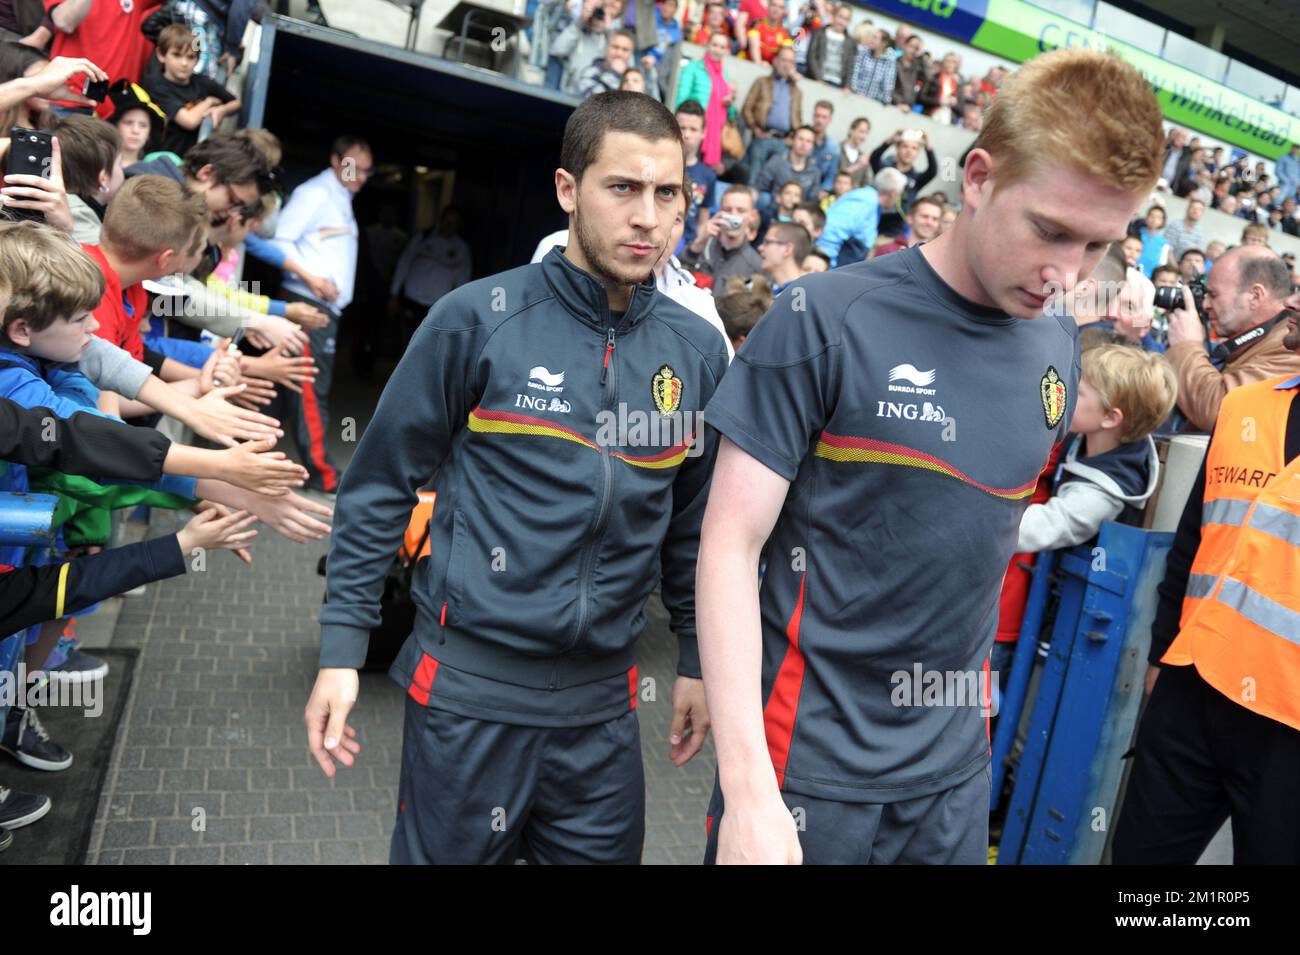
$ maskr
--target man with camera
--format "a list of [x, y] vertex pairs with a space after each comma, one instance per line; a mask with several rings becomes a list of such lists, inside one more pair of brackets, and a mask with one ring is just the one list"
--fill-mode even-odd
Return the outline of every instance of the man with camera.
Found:
[[[1280, 375], [1300, 372], [1300, 357], [1283, 346], [1286, 330], [1286, 300], [1291, 292], [1290, 271], [1279, 256], [1265, 246], [1235, 248], [1216, 261], [1206, 283], [1199, 313], [1191, 286], [1182, 286], [1183, 307], [1169, 310], [1167, 356], [1174, 366], [1179, 382], [1178, 407], [1194, 430], [1209, 431], [1215, 423], [1224, 394], [1238, 386]], [[1208, 353], [1206, 347], [1206, 324], [1219, 342]], [[1157, 300], [1157, 306], [1172, 304]]]
[[550, 58], [564, 62], [560, 89], [577, 96], [582, 72], [604, 53], [615, 17], [607, 15], [606, 5], [599, 0], [584, 0], [579, 16], [553, 40], [549, 52]]
[[[907, 184], [902, 193], [902, 206], [909, 209], [919, 193], [937, 174], [938, 162], [926, 131], [918, 129], [900, 129], [870, 154], [869, 160], [873, 173], [879, 173], [883, 168], [892, 167], [897, 169], [907, 177]], [[882, 206], [882, 213], [879, 225], [879, 234], [889, 236], [903, 235], [907, 227], [900, 209]], [[926, 157], [926, 169], [918, 172], [915, 164], [923, 149]], [[885, 158], [885, 153], [892, 145], [894, 149], [893, 157]]]
[[690, 270], [712, 277], [712, 290], [715, 298], [725, 294], [726, 279], [734, 275], [746, 277], [763, 270], [762, 256], [750, 243], [757, 219], [753, 191], [747, 186], [737, 184], [730, 187], [724, 192], [718, 213], [706, 222], [704, 228], [683, 251], [681, 260]]

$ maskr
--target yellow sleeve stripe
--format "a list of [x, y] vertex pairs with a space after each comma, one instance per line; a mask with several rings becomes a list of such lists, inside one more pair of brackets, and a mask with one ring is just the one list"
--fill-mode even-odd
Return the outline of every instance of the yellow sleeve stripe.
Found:
[[61, 619], [64, 615], [65, 600], [68, 574], [71, 566], [71, 562], [65, 562], [60, 568], [58, 580], [56, 602], [56, 610], [54, 619]]

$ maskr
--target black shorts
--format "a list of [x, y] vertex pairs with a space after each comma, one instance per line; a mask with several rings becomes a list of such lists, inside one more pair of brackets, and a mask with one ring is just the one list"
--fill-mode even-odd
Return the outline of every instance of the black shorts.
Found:
[[[782, 791], [782, 797], [794, 817], [805, 864], [961, 864], [984, 865], [988, 863], [988, 817], [991, 780], [991, 763], [951, 789], [921, 797], [890, 803], [860, 803], [835, 801]], [[716, 781], [709, 811], [705, 864], [712, 864], [716, 861], [717, 839], [724, 803]]]
[[637, 714], [633, 709], [615, 719], [589, 726], [552, 728], [523, 726], [477, 720], [421, 704], [407, 696], [398, 809], [390, 856], [392, 864], [510, 864], [520, 857], [532, 863], [570, 863], [636, 864], [640, 862], [645, 826], [645, 786]]

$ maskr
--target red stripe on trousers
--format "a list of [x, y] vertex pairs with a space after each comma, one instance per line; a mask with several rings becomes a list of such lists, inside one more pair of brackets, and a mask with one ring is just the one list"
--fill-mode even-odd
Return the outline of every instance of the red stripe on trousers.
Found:
[[424, 654], [415, 672], [412, 683], [408, 690], [408, 694], [418, 703], [423, 706], [427, 706], [432, 686], [438, 666], [438, 662], [427, 654]]
[[[313, 382], [308, 380], [301, 382], [302, 392], [299, 401], [309, 436], [308, 455], [321, 476], [322, 488], [326, 491], [334, 491], [337, 486], [337, 474], [326, 458], [325, 438], [319, 410], [318, 401]], [[302, 354], [306, 357], [311, 357], [310, 345], [304, 345]]]
[[638, 670], [635, 664], [628, 672], [628, 678], [630, 705], [630, 709], [635, 710], [637, 706]]
[[772, 691], [764, 710], [765, 731], [770, 755], [776, 773], [779, 789], [783, 785], [806, 662], [799, 647], [799, 633], [805, 596], [806, 572], [801, 578], [798, 601], [786, 628], [788, 647], [776, 677]]
[[983, 667], [984, 686], [981, 692], [981, 702], [986, 714], [986, 735], [989, 745], [989, 751], [991, 756], [991, 711], [992, 695], [990, 658], [986, 657]]

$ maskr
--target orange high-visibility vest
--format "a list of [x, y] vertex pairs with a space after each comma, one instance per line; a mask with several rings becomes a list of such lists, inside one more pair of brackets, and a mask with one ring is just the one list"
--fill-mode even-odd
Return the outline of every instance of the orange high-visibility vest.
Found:
[[408, 521], [400, 554], [408, 563], [412, 558], [418, 547], [420, 552], [414, 556], [416, 560], [431, 555], [431, 546], [427, 532], [436, 500], [436, 492], [419, 490], [417, 502]]
[[1178, 635], [1161, 661], [1171, 665], [1195, 665], [1201, 676], [1221, 693], [1254, 712], [1300, 730], [1300, 457], [1286, 466], [1284, 445], [1287, 420], [1300, 376], [1268, 380], [1232, 390], [1224, 398], [1206, 460], [1206, 483], [1202, 515], [1202, 540], [1191, 568]]

